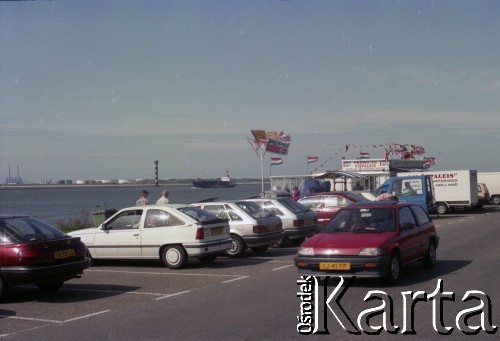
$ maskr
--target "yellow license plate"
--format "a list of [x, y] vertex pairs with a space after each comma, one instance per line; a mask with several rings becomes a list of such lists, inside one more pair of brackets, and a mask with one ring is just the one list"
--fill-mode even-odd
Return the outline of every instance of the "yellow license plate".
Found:
[[268, 228], [269, 231], [275, 231], [279, 229], [279, 225], [270, 225]]
[[224, 233], [224, 228], [215, 228], [211, 230], [211, 234], [212, 236], [216, 235], [220, 235]]
[[72, 257], [76, 255], [75, 250], [76, 249], [66, 249], [68, 250], [55, 251], [54, 255], [54, 259], [63, 259]]
[[319, 266], [320, 270], [350, 270], [351, 268], [351, 266], [349, 262], [320, 262]]
[[309, 220], [305, 220], [305, 225], [307, 225], [308, 226], [313, 224], [314, 222], [314, 220], [312, 219], [307, 219]]

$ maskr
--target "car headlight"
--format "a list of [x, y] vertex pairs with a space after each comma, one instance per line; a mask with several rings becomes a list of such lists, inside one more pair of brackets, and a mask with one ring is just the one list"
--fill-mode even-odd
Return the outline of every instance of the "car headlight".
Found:
[[359, 254], [361, 256], [378, 256], [382, 253], [381, 252], [380, 248], [375, 248], [371, 247], [373, 248], [362, 248]]
[[307, 256], [314, 256], [314, 248], [310, 247], [299, 247], [298, 251], [298, 255]]

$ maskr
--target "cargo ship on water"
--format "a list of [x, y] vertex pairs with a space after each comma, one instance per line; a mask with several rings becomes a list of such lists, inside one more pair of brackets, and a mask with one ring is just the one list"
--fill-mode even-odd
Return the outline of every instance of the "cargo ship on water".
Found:
[[230, 179], [229, 174], [230, 173], [226, 172], [227, 175], [222, 177], [218, 179], [203, 179], [197, 178], [194, 182], [193, 180], [193, 185], [194, 187], [203, 188], [232, 188], [236, 186], [236, 183], [235, 183]]

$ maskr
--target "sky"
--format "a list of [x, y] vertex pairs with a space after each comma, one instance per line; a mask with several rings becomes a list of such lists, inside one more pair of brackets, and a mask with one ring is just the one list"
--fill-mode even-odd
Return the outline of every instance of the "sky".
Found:
[[[232, 178], [260, 178], [261, 161], [247, 140], [254, 129], [288, 132], [291, 137], [290, 148], [281, 165], [269, 167], [269, 158], [280, 155], [265, 153], [263, 164], [265, 175], [296, 175], [308, 172], [339, 169], [342, 157], [357, 159], [361, 151], [370, 153], [372, 158], [384, 158], [383, 145], [392, 143], [425, 146], [426, 156], [437, 158], [436, 170], [471, 169], [500, 172], [500, 1], [447, 1], [223, 0], [157, 1], [145, 0], [0, 2], [0, 183], [11, 171], [11, 176], [20, 175], [25, 182], [39, 182], [44, 179], [138, 179], [155, 177], [154, 161], [158, 160], [159, 178], [208, 178], [224, 176], [228, 170]], [[319, 162], [307, 164], [307, 156], [318, 156]], [[344, 145], [352, 146], [344, 156]]]

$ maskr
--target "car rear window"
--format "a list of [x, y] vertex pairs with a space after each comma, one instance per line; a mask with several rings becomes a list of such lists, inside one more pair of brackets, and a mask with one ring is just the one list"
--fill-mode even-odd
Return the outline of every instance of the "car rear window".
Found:
[[294, 213], [301, 213], [309, 210], [309, 208], [301, 204], [290, 198], [286, 198], [284, 199], [279, 199], [279, 202], [285, 206], [288, 209]]
[[262, 218], [264, 218], [272, 215], [273, 214], [268, 211], [264, 210], [260, 205], [254, 202], [248, 201], [239, 201], [241, 202], [236, 202], [235, 204], [248, 214], [255, 219]]
[[221, 219], [216, 216], [210, 212], [204, 209], [198, 207], [190, 206], [188, 207], [182, 207], [178, 209], [178, 210], [194, 219], [199, 222], [226, 221], [228, 220], [226, 219]]
[[31, 217], [15, 217], [11, 218], [6, 218], [0, 219], [0, 243], [27, 243], [47, 240], [51, 240], [65, 238], [69, 238], [66, 234], [54, 227]]

